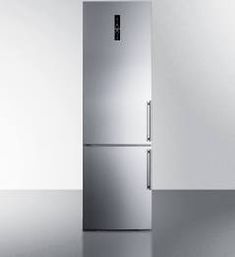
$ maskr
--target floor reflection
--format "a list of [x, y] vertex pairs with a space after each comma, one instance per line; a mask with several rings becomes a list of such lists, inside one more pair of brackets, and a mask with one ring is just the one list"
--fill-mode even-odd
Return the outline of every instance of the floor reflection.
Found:
[[0, 191], [0, 256], [5, 257], [94, 257], [151, 257], [151, 232], [82, 232], [82, 196], [81, 191]]
[[0, 257], [78, 257], [82, 256], [82, 242], [81, 219], [81, 193], [77, 191], [0, 191]]
[[234, 243], [235, 233], [235, 191], [206, 190], [202, 191], [178, 190], [155, 191], [153, 194], [153, 254], [154, 257], [214, 257], [235, 257], [235, 247]]
[[153, 232], [82, 232], [82, 195], [80, 191], [0, 191], [0, 257], [7, 257], [131, 257], [196, 257], [200, 256], [213, 257], [235, 257], [234, 239], [235, 235], [235, 191], [153, 191]]

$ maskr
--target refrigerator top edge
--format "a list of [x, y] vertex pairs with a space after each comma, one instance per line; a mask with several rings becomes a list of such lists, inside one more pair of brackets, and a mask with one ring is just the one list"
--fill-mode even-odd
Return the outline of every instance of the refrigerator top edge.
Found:
[[89, 3], [93, 4], [96, 3], [94, 4], [99, 3], [109, 3], [107, 4], [112, 3], [116, 4], [129, 3], [134, 3], [132, 4], [139, 3], [146, 3], [152, 5], [152, 1], [147, 0], [145, 1], [82, 1], [83, 4], [87, 4]]

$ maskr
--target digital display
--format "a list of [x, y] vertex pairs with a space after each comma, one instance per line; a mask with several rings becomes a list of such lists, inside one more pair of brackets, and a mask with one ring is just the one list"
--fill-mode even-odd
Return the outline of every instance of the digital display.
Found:
[[116, 41], [120, 41], [120, 15], [114, 15], [114, 40]]

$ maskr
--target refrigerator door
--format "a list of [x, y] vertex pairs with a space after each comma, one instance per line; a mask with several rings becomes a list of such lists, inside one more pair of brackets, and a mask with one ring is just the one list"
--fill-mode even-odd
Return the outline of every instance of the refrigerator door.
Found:
[[151, 229], [151, 191], [149, 186], [151, 182], [150, 179], [150, 170], [149, 148], [147, 147], [113, 147], [84, 147], [84, 175], [83, 186], [83, 226], [84, 230], [140, 230]]
[[83, 2], [83, 9], [83, 93], [84, 129], [84, 144], [144, 144], [151, 140], [147, 140], [148, 125], [147, 114], [147, 103], [151, 98], [151, 2]]

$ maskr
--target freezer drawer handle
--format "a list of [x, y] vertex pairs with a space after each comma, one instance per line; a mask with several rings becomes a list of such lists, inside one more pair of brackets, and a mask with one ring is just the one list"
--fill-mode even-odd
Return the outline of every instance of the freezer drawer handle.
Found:
[[147, 150], [147, 189], [151, 190], [151, 150]]
[[147, 104], [147, 141], [151, 141], [151, 101], [148, 101]]

